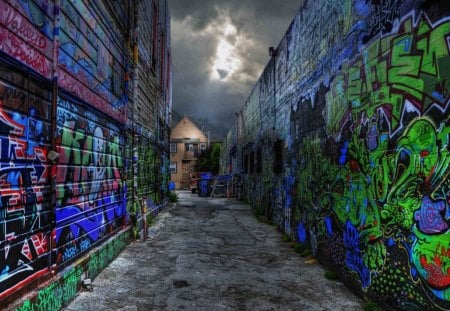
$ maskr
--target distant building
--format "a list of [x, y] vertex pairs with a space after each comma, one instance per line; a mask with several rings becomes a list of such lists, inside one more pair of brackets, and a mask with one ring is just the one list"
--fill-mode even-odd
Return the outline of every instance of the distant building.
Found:
[[181, 120], [172, 130], [170, 138], [170, 167], [171, 179], [175, 184], [175, 189], [189, 189], [190, 184], [190, 174], [194, 172], [195, 165], [198, 157], [201, 152], [207, 149], [208, 145], [208, 138], [189, 118], [185, 116]]

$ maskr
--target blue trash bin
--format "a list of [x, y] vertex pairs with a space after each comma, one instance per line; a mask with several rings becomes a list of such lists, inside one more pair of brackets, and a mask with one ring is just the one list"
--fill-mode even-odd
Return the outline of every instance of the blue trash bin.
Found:
[[208, 173], [210, 172], [206, 173], [201, 173], [200, 176], [199, 180], [197, 182], [198, 195], [201, 197], [209, 197], [211, 193], [211, 182], [213, 178], [212, 173]]

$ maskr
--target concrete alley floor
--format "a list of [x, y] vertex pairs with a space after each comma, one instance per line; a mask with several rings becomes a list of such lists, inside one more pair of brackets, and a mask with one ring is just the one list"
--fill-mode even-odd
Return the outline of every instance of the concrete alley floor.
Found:
[[281, 234], [271, 226], [256, 221], [250, 207], [236, 200], [201, 198], [188, 192], [179, 192], [179, 203], [166, 209], [156, 218], [155, 224], [151, 226], [147, 241], [134, 241], [93, 281], [93, 292], [83, 291], [65, 310], [70, 311], [107, 310], [277, 310], [362, 310], [363, 302], [340, 282], [327, 280], [324, 276], [324, 269], [318, 264], [309, 264], [281, 240]]

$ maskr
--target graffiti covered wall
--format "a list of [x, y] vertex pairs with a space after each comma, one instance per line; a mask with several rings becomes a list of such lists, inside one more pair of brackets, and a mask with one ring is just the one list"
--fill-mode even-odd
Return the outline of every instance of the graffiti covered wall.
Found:
[[86, 4], [82, 1], [70, 0], [62, 0], [61, 4], [58, 63], [58, 73], [60, 86], [72, 93], [76, 94], [84, 101], [122, 123], [126, 122], [127, 118], [126, 111], [127, 91], [125, 87], [125, 70], [128, 63], [126, 46], [127, 42], [127, 4], [123, 1], [118, 1], [111, 4], [102, 1]]
[[[450, 238], [449, 137], [450, 22], [450, 4], [446, 1], [397, 1], [342, 0], [322, 2], [305, 1], [244, 106], [232, 130], [236, 138], [227, 140], [228, 151], [223, 155], [226, 165], [233, 161], [230, 151], [238, 149], [243, 163], [232, 168], [243, 175], [245, 196], [255, 203], [255, 208], [268, 216], [283, 229], [311, 248], [315, 256], [338, 272], [342, 280], [361, 294], [377, 301], [386, 308], [409, 310], [437, 310], [450, 308]], [[251, 160], [259, 158], [263, 165]]]
[[[168, 138], [164, 134], [170, 123], [169, 114], [171, 104], [170, 15], [165, 0], [127, 1], [30, 0], [26, 1], [0, 0], [0, 7], [0, 298], [1, 306], [11, 303], [15, 298], [53, 277], [62, 277], [55, 283], [40, 290], [37, 304], [23, 305], [23, 309], [58, 309], [74, 296], [84, 276], [95, 277], [113, 257], [96, 259], [95, 254], [89, 254], [107, 240], [114, 244], [114, 237], [128, 225], [137, 225], [129, 216], [135, 213], [134, 203], [147, 196], [155, 214], [164, 206], [167, 195]], [[76, 260], [87, 254], [97, 266], [77, 266]], [[133, 68], [154, 68], [151, 72], [131, 79]], [[143, 44], [139, 42], [137, 20], [141, 28], [150, 31]], [[119, 247], [108, 254], [117, 255]], [[137, 5], [149, 9], [141, 12]]]
[[51, 94], [46, 84], [42, 83], [7, 64], [0, 64], [0, 138], [1, 142], [0, 165], [0, 192], [1, 196], [0, 211], [0, 298], [9, 294], [24, 284], [48, 272], [49, 248], [51, 225], [51, 206], [49, 200], [50, 187], [48, 182], [49, 176], [49, 166], [47, 162], [47, 149], [50, 137], [50, 105]]
[[130, 232], [127, 230], [120, 233], [116, 238], [112, 239], [94, 250], [87, 256], [83, 258], [75, 265], [69, 267], [58, 275], [57, 279], [48, 286], [38, 290], [33, 297], [25, 299], [15, 311], [56, 311], [60, 310], [76, 296], [78, 292], [82, 287], [82, 281], [88, 278], [93, 279], [125, 248], [130, 241]]
[[124, 189], [121, 178], [121, 172], [124, 160], [122, 154], [124, 148], [119, 126], [114, 122], [102, 117], [86, 108], [71, 102], [60, 99], [58, 106], [58, 128], [56, 138], [58, 142], [60, 156], [58, 166], [56, 182], [56, 232], [55, 239], [57, 250], [57, 264], [71, 259], [81, 252], [91, 248], [96, 242], [126, 224], [126, 202]]

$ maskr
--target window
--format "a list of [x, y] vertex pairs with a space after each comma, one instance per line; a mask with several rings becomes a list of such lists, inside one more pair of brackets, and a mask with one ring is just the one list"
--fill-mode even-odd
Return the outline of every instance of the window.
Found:
[[170, 146], [170, 153], [177, 153], [177, 144], [175, 143], [171, 143]]
[[283, 150], [284, 142], [281, 140], [279, 139], [274, 143], [273, 148], [274, 155], [273, 172], [276, 174], [281, 174], [283, 170]]
[[206, 149], [206, 143], [200, 143], [200, 149], [201, 151], [205, 151]]
[[185, 146], [185, 150], [188, 151], [194, 151], [194, 145], [192, 144], [186, 144]]
[[250, 161], [249, 159], [250, 163], [249, 162], [250, 170], [250, 174], [253, 174], [254, 172], [255, 164], [254, 166], [255, 162], [255, 156], [254, 152], [251, 152], [250, 155]]
[[177, 172], [177, 162], [170, 162], [170, 173], [172, 174], [176, 174]]

